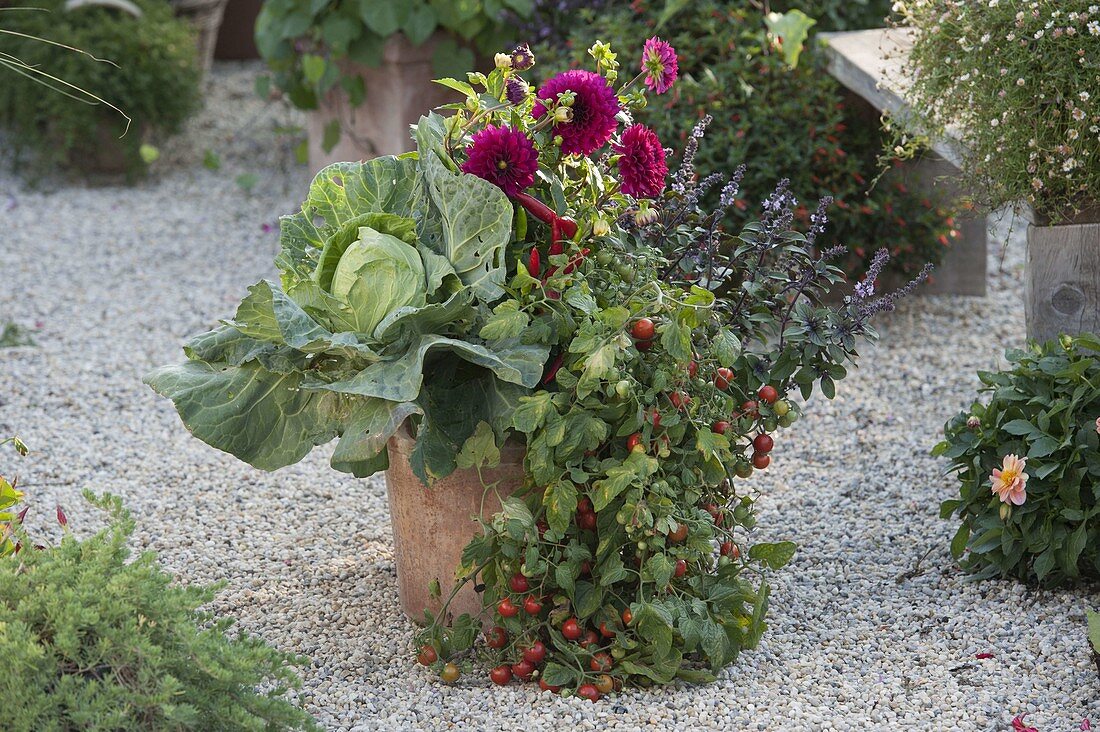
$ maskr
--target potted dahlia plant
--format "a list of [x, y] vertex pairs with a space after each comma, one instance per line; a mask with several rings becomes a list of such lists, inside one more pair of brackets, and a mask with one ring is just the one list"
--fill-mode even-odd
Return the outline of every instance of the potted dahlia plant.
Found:
[[895, 5], [915, 31], [915, 41], [908, 64], [914, 83], [908, 93], [919, 127], [936, 133], [949, 126], [958, 131], [966, 149], [964, 171], [977, 202], [993, 207], [1027, 203], [1034, 213], [1028, 231], [1027, 333], [1034, 340], [1049, 341], [1061, 333], [1078, 334], [1100, 330], [1100, 222], [1100, 82], [1094, 59], [1100, 51], [1100, 6], [1092, 0], [1040, 0], [1026, 4], [1010, 2], [965, 2], [961, 0], [913, 0]]
[[[595, 699], [621, 685], [707, 680], [764, 632], [769, 590], [763, 574], [790, 561], [793, 543], [751, 543], [755, 494], [749, 477], [770, 465], [779, 430], [797, 421], [800, 401], [817, 389], [831, 398], [874, 314], [892, 309], [901, 293], [875, 294], [875, 281], [887, 259], [884, 251], [851, 296], [830, 307], [821, 298], [844, 275], [831, 263], [843, 249], [820, 246], [828, 200], [820, 203], [805, 234], [792, 229], [797, 203], [784, 180], [764, 202], [762, 217], [735, 236], [720, 227], [743, 175], [697, 177], [692, 164], [708, 119], [698, 123], [671, 177], [667, 153], [654, 132], [630, 119], [650, 95], [667, 93], [677, 78], [673, 47], [655, 38], [646, 41], [639, 70], [624, 81], [616, 54], [601, 42], [589, 49], [595, 66], [554, 75], [535, 91], [522, 77], [535, 61], [525, 45], [498, 57], [495, 71], [440, 82], [467, 97], [448, 118], [430, 113], [415, 126], [416, 153], [329, 166], [316, 177], [302, 211], [281, 219], [280, 280], [255, 284], [232, 319], [186, 343], [187, 362], [154, 371], [146, 382], [171, 400], [194, 435], [263, 469], [297, 462], [315, 446], [338, 437], [331, 465], [361, 477], [386, 469], [402, 605], [426, 625], [416, 638], [417, 659], [449, 683], [471, 668], [475, 651], [490, 659], [494, 683], [536, 678], [544, 688]], [[699, 199], [717, 185], [720, 208], [704, 212]]]

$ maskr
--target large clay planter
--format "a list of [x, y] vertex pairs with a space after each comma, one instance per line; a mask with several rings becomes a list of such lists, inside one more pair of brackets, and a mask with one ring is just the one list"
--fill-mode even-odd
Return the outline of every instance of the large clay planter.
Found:
[[[455, 571], [460, 562], [463, 548], [481, 530], [475, 518], [480, 514], [486, 520], [501, 510], [498, 495], [507, 496], [519, 487], [523, 479], [522, 462], [525, 450], [521, 444], [508, 442], [501, 452], [501, 463], [497, 468], [481, 470], [486, 483], [498, 482], [495, 488], [487, 493], [476, 470], [458, 470], [427, 488], [411, 470], [409, 459], [416, 442], [403, 426], [388, 443], [390, 467], [386, 472], [387, 489], [393, 530], [399, 594], [403, 611], [415, 622], [424, 622], [424, 608], [437, 614], [454, 586]], [[477, 617], [481, 609], [481, 597], [468, 582], [451, 603], [447, 611], [456, 617], [465, 612]], [[430, 597], [430, 582], [438, 579], [442, 590], [441, 600]]]
[[1054, 226], [1028, 225], [1026, 316], [1028, 338], [1045, 342], [1062, 334], [1100, 333], [1100, 217], [1095, 209], [1089, 214], [1070, 223]]
[[[337, 85], [320, 102], [319, 108], [309, 113], [307, 122], [309, 165], [313, 173], [334, 162], [365, 160], [384, 155], [395, 155], [410, 151], [414, 147], [408, 127], [429, 110], [459, 100], [455, 92], [432, 82], [436, 75], [433, 70], [432, 58], [439, 34], [419, 46], [414, 46], [401, 34], [389, 38], [385, 45], [382, 64], [375, 69], [348, 62], [344, 67], [345, 73], [357, 73], [363, 78], [366, 91], [366, 102], [358, 107], [352, 107], [344, 90]], [[323, 145], [325, 130], [334, 121], [338, 122], [341, 129], [339, 140], [332, 150], [325, 151]]]

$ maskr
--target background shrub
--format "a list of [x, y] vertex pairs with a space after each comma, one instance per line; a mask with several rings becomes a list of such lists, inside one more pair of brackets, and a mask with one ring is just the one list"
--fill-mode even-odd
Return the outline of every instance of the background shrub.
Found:
[[[941, 504], [943, 518], [956, 514], [963, 520], [950, 548], [963, 567], [981, 577], [1003, 576], [1055, 585], [1086, 577], [1100, 577], [1100, 453], [1098, 449], [1100, 406], [1100, 339], [1095, 336], [1064, 337], [1060, 340], [1005, 353], [1012, 367], [1002, 372], [978, 372], [986, 400], [975, 401], [969, 411], [958, 414], [945, 426], [945, 438], [932, 453], [950, 459], [950, 471], [958, 473], [960, 496]], [[1026, 501], [1017, 507], [1004, 503], [991, 491], [991, 474], [1009, 453], [1026, 458]]]
[[[884, 137], [877, 118], [846, 102], [840, 85], [825, 72], [823, 56], [809, 44], [793, 70], [768, 40], [762, 12], [747, 0], [699, 0], [685, 4], [662, 25], [658, 22], [667, 15], [663, 0], [643, 0], [596, 9], [577, 7], [562, 0], [567, 9], [551, 17], [567, 24], [538, 46], [536, 71], [545, 77], [566, 66], [579, 64], [595, 39], [609, 42], [622, 54], [641, 47], [646, 38], [656, 33], [673, 44], [679, 54], [681, 79], [665, 99], [640, 113], [639, 120], [653, 127], [667, 146], [680, 147], [696, 121], [707, 113], [714, 118], [696, 162], [701, 175], [713, 172], [731, 173], [742, 161], [747, 165], [741, 200], [727, 222], [731, 229], [739, 229], [780, 178], [790, 178], [792, 190], [804, 204], [796, 213], [804, 223], [820, 197], [834, 196], [829, 239], [849, 246], [850, 254], [841, 266], [847, 272], [864, 272], [878, 247], [886, 247], [892, 255], [889, 271], [912, 278], [926, 262], [939, 263], [952, 235], [952, 223], [943, 202], [912, 193], [897, 168], [887, 173], [867, 195], [867, 190], [880, 171]], [[822, 27], [845, 28], [871, 22], [888, 8], [876, 0], [854, 3], [831, 0], [802, 0], [781, 5], [823, 15]], [[629, 78], [632, 69], [623, 69], [622, 79]]]
[[[140, 20], [115, 8], [88, 6], [65, 12], [63, 0], [34, 0], [16, 3], [21, 8], [38, 8], [47, 12], [14, 9], [3, 13], [4, 28], [73, 47], [114, 63], [106, 63], [32, 39], [0, 34], [0, 50], [111, 103], [134, 120], [128, 133], [119, 141], [131, 170], [143, 167], [140, 151], [144, 131], [175, 132], [200, 103], [200, 81], [193, 30], [186, 22], [175, 18], [170, 5], [162, 0], [134, 0], [144, 13]], [[127, 120], [104, 104], [89, 104], [63, 92], [68, 88], [55, 83], [55, 91], [48, 90], [35, 80], [6, 69], [0, 77], [0, 123], [8, 129], [10, 142], [18, 152], [33, 150], [43, 166], [69, 162], [78, 165], [92, 157], [96, 147], [123, 134]]]
[[[233, 620], [217, 619], [197, 609], [215, 596], [214, 589], [173, 585], [171, 576], [159, 568], [150, 552], [129, 561], [127, 545], [135, 524], [116, 498], [98, 500], [114, 517], [111, 527], [82, 542], [67, 534], [59, 546], [35, 551], [25, 542], [19, 554], [0, 560], [0, 657], [5, 665], [0, 677], [0, 728], [12, 732], [158, 730], [274, 730], [315, 728], [310, 717], [281, 696], [285, 687], [299, 685], [289, 663], [301, 661], [274, 650], [260, 640], [242, 635], [230, 641], [225, 634]], [[270, 690], [257, 693], [259, 683]]]

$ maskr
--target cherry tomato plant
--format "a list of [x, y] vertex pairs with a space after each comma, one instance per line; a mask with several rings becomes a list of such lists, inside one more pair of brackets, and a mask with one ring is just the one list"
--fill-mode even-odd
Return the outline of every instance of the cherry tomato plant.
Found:
[[[624, 685], [710, 681], [745, 648], [755, 647], [765, 630], [769, 593], [766, 572], [784, 567], [796, 551], [793, 542], [753, 542], [757, 494], [749, 478], [782, 450], [775, 433], [797, 422], [801, 402], [817, 389], [831, 399], [860, 338], [875, 336], [867, 321], [892, 306], [902, 292], [875, 296], [874, 283], [886, 260], [882, 255], [852, 296], [830, 306], [822, 298], [844, 275], [830, 262], [839, 252], [819, 247], [828, 201], [821, 203], [806, 233], [792, 229], [796, 202], [783, 182], [763, 204], [763, 215], [737, 235], [723, 230], [724, 210], [705, 212], [698, 204], [704, 192], [722, 181], [697, 177], [691, 164], [706, 122], [694, 130], [671, 184], [660, 196], [640, 201], [623, 193], [615, 180], [615, 156], [596, 158], [540, 151], [540, 179], [519, 203], [533, 218], [517, 213], [505, 297], [480, 331], [488, 343], [511, 337], [550, 351], [540, 387], [516, 399], [509, 426], [526, 443], [524, 481], [464, 551], [458, 577], [481, 591], [489, 642], [475, 645], [474, 618], [431, 617], [414, 642], [438, 649], [439, 663], [468, 654], [479, 653], [495, 684], [537, 680], [541, 688], [596, 700]], [[597, 44], [591, 52], [605, 76], [617, 69], [613, 53]], [[465, 107], [472, 120], [497, 114], [474, 97]], [[722, 185], [722, 206], [735, 201], [740, 172]]]

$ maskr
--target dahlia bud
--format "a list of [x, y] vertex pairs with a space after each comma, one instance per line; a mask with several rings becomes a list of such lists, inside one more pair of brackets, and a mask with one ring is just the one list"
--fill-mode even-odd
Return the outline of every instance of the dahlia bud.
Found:
[[496, 53], [494, 60], [496, 69], [511, 69], [513, 65], [513, 60], [510, 55], [502, 53]]
[[973, 415], [968, 418], [967, 423], [968, 430], [975, 431], [981, 427], [981, 421], [979, 417]]
[[1003, 503], [1000, 507], [1000, 517], [1002, 521], [1007, 521], [1011, 517], [1012, 511], [1012, 506], [1007, 503]]
[[468, 97], [465, 102], [466, 108], [471, 112], [477, 112], [478, 108], [478, 100], [473, 97]]
[[610, 232], [610, 227], [608, 222], [602, 217], [597, 217], [593, 223], [593, 227], [592, 232], [594, 236], [601, 237], [607, 236]]
[[573, 117], [573, 113], [571, 109], [567, 107], [556, 107], [554, 115], [555, 123], [567, 123], [571, 121]]
[[658, 214], [656, 210], [649, 206], [647, 201], [643, 201], [637, 212], [634, 215], [635, 223], [640, 227], [653, 223], [658, 219]]
[[535, 58], [528, 45], [524, 43], [515, 47], [511, 54], [511, 64], [512, 68], [521, 71], [531, 68], [535, 62]]
[[525, 101], [529, 93], [529, 87], [525, 81], [517, 77], [512, 77], [507, 80], [505, 96], [508, 101], [513, 105], [520, 105]]
[[563, 143], [563, 137], [560, 135], [555, 135], [552, 141], [554, 145], [560, 147]]

